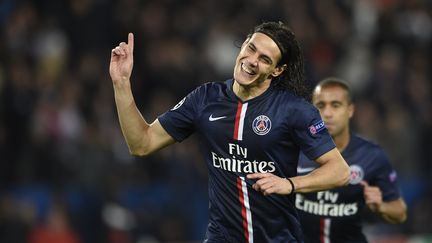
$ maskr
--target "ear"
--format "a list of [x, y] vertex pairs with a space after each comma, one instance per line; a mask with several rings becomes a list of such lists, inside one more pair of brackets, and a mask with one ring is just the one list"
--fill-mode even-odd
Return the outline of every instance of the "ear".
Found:
[[349, 118], [352, 118], [355, 110], [355, 107], [353, 103], [352, 103], [348, 105]]
[[271, 74], [272, 77], [274, 78], [278, 76], [284, 71], [286, 70], [287, 66], [288, 65], [284, 64], [280, 66], [277, 66]]

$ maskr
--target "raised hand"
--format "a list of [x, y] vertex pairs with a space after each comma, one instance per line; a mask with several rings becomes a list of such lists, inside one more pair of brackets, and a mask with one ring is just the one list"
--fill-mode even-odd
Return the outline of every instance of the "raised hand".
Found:
[[110, 74], [112, 81], [114, 85], [120, 85], [126, 83], [124, 82], [129, 82], [130, 77], [132, 72], [133, 64], [134, 37], [133, 33], [128, 33], [128, 43], [122, 42], [117, 46], [113, 49], [111, 53], [110, 68]]

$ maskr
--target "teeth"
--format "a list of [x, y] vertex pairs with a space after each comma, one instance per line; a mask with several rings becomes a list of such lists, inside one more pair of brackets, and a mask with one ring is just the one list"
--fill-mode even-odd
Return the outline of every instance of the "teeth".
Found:
[[243, 64], [241, 65], [243, 66], [241, 66], [244, 71], [249, 74], [252, 75], [254, 74], [254, 71], [253, 71], [248, 68]]

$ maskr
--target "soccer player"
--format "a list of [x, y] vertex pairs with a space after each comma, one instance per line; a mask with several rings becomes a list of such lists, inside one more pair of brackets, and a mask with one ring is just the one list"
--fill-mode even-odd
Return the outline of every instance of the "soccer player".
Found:
[[[301, 229], [294, 203], [294, 192], [307, 192], [327, 189], [348, 184], [349, 169], [324, 126], [317, 109], [301, 96], [307, 97], [304, 87], [302, 54], [294, 35], [283, 23], [268, 22], [256, 26], [243, 43], [235, 63], [233, 78], [222, 82], [214, 82], [203, 84], [190, 93], [175, 106], [150, 124], [145, 121], [135, 104], [131, 89], [130, 79], [133, 63], [134, 36], [131, 32], [128, 37], [128, 43], [123, 42], [112, 50], [110, 68], [110, 73], [114, 88], [114, 93], [121, 129], [132, 155], [145, 156], [176, 142], [180, 142], [196, 131], [206, 148], [204, 153], [209, 172], [209, 222], [204, 242], [303, 242]], [[297, 163], [300, 149], [320, 166], [314, 173], [303, 176], [296, 176]]]
[[[382, 148], [358, 136], [350, 131], [349, 122], [354, 112], [351, 88], [346, 82], [336, 78], [327, 78], [318, 83], [313, 92], [313, 103], [319, 110], [322, 118], [339, 151], [350, 166], [350, 181], [348, 186], [314, 193], [296, 194], [296, 204], [304, 231], [305, 237], [305, 242], [368, 242], [362, 231], [362, 225], [361, 214], [365, 206], [389, 223], [403, 223], [406, 219], [406, 205], [399, 192], [396, 177], [396, 173], [390, 164]], [[305, 155], [301, 154], [300, 157], [298, 171], [299, 175], [304, 175], [316, 169], [315, 163], [309, 160]]]

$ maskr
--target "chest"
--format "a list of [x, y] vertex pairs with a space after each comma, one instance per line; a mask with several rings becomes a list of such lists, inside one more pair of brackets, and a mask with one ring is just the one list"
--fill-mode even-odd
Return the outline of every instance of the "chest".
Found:
[[229, 141], [236, 142], [253, 146], [254, 145], [260, 148], [264, 148], [289, 141], [290, 132], [289, 125], [289, 114], [283, 111], [283, 107], [273, 105], [269, 99], [257, 102], [210, 102], [204, 105], [198, 117], [198, 128], [204, 136], [211, 140], [218, 141]]

